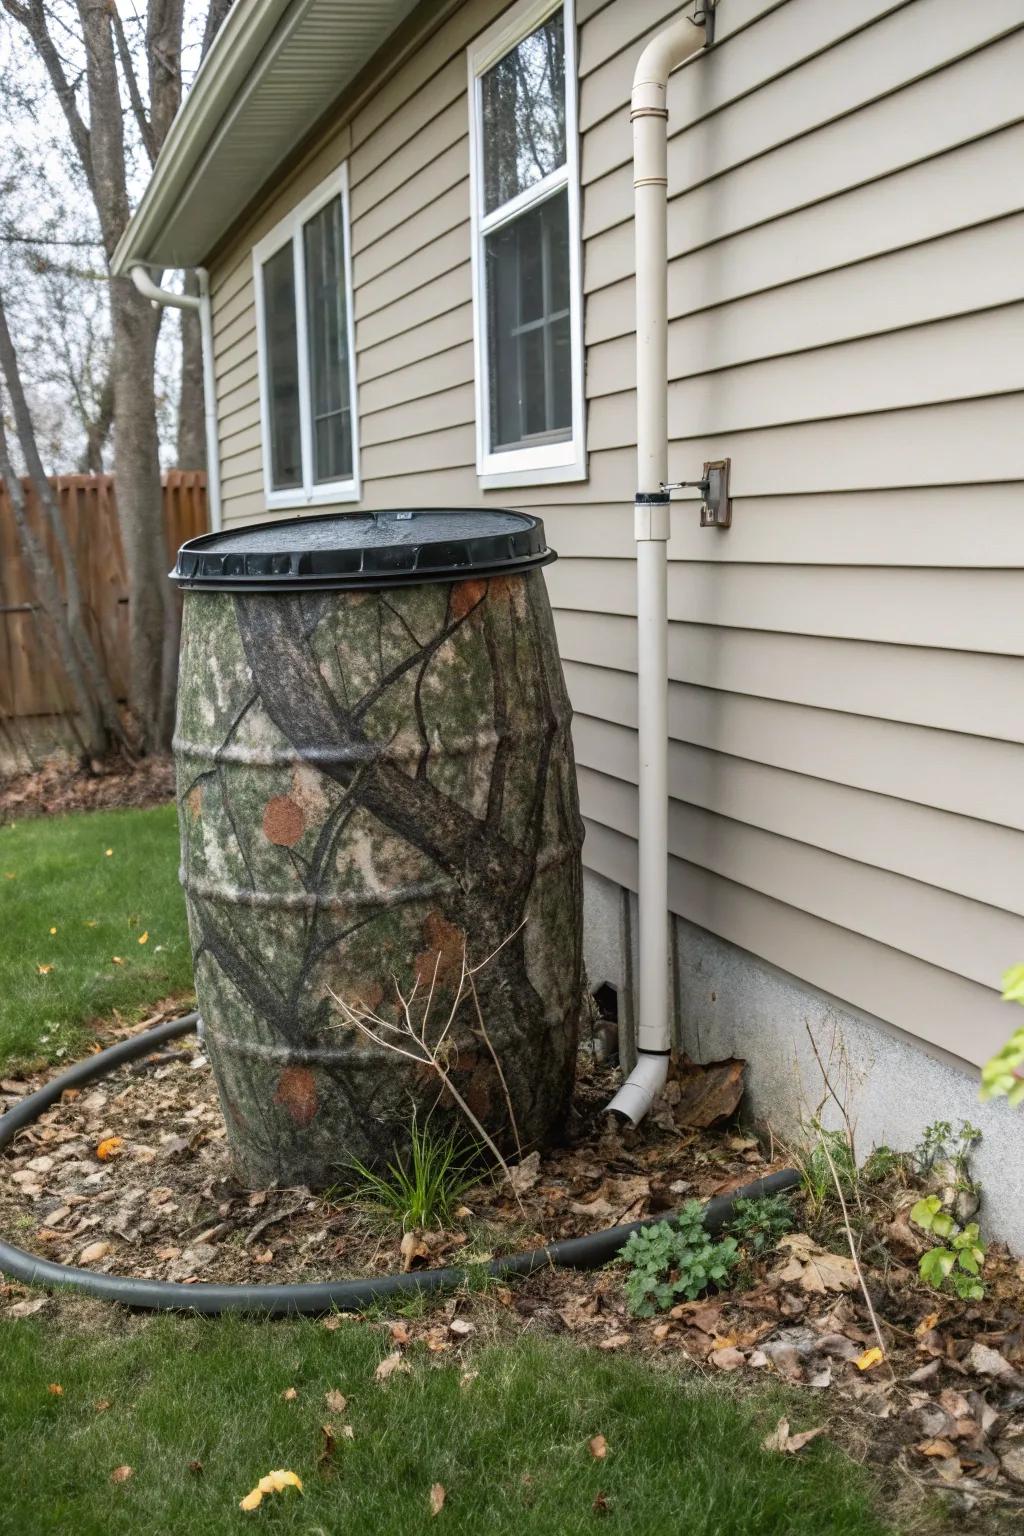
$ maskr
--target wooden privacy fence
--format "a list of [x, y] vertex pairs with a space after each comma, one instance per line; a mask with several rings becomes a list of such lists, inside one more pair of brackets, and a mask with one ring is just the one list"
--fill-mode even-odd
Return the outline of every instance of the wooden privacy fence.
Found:
[[[128, 590], [117, 513], [113, 476], [71, 475], [51, 479], [67, 529], [93, 640], [110, 678], [117, 698], [126, 698], [128, 683]], [[60, 668], [43, 644], [31, 578], [22, 557], [9, 499], [0, 482], [0, 718], [64, 715], [68, 710], [68, 692]], [[207, 530], [205, 472], [172, 470], [163, 475], [163, 508], [168, 570], [180, 543]], [[54, 557], [53, 541], [28, 480], [24, 482], [31, 520]]]

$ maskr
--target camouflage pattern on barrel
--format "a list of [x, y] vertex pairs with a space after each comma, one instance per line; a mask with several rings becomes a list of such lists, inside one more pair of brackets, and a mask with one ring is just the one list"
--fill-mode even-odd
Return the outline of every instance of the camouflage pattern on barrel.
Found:
[[[183, 547], [176, 574], [186, 590], [175, 745], [184, 889], [204, 1033], [238, 1170], [249, 1183], [324, 1186], [347, 1180], [354, 1159], [375, 1168], [406, 1152], [413, 1116], [480, 1141], [474, 1121], [508, 1154], [549, 1141], [563, 1123], [572, 1086], [582, 1001], [580, 817], [566, 693], [541, 564], [548, 558], [540, 521], [517, 513], [418, 513], [419, 524], [382, 517], [319, 518], [206, 537]], [[518, 524], [530, 525], [531, 553], [515, 559]]]

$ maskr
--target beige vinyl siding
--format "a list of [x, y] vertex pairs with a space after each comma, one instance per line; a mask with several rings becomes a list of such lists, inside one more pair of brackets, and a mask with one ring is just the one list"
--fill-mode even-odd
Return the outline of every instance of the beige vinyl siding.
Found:
[[[1018, 0], [965, 8], [960, 0], [720, 0], [715, 50], [690, 62], [670, 81], [669, 338], [670, 473], [694, 479], [704, 459], [731, 456], [735, 523], [727, 535], [700, 529], [692, 492], [675, 505], [669, 557], [672, 910], [815, 985], [973, 1063], [985, 1059], [1009, 1027], [996, 989], [1001, 970], [1024, 955], [1024, 620], [1024, 181], [1024, 13]], [[226, 521], [264, 518], [250, 247], [345, 156], [349, 161], [364, 506], [488, 501], [538, 509], [562, 558], [546, 572], [572, 701], [590, 869], [635, 889], [636, 772], [633, 245], [628, 89], [643, 42], [679, 8], [669, 0], [578, 0], [589, 474], [585, 482], [480, 495], [475, 466], [465, 45], [503, 9], [498, 0], [468, 0], [437, 27], [357, 114], [328, 135], [213, 268], [214, 322]]]

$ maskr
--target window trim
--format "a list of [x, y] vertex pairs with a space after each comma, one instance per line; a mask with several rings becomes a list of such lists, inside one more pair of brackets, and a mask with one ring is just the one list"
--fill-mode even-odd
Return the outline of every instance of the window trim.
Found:
[[[342, 163], [253, 246], [252, 254], [257, 340], [257, 363], [260, 405], [262, 471], [265, 503], [269, 510], [299, 509], [333, 503], [359, 501], [361, 493], [349, 196], [347, 161]], [[352, 452], [352, 473], [349, 478], [317, 483], [314, 479], [314, 455], [309, 366], [310, 360], [302, 231], [306, 223], [339, 194], [342, 206], [343, 277], [345, 286]], [[265, 262], [289, 243], [292, 247], [299, 395], [299, 413], [302, 486], [273, 489], [270, 404], [263, 268]]]
[[[470, 182], [476, 441], [476, 467], [481, 489], [534, 485], [582, 480], [587, 477], [578, 113], [578, 71], [574, 0], [521, 0], [467, 47], [469, 106]], [[572, 433], [561, 442], [491, 450], [486, 278], [484, 240], [487, 235], [564, 188], [568, 193], [570, 334]], [[484, 209], [482, 75], [559, 9], [564, 13], [565, 71], [566, 164], [487, 215]]]

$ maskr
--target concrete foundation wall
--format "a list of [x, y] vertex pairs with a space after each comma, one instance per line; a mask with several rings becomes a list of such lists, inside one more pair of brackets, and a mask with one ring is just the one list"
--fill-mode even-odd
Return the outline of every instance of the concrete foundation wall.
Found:
[[[970, 1164], [983, 1192], [981, 1219], [985, 1234], [1024, 1252], [1024, 1114], [1000, 1102], [980, 1104], [977, 1072], [934, 1052], [880, 1020], [853, 1009], [691, 923], [676, 918], [674, 972], [666, 981], [674, 990], [677, 1044], [698, 1062], [736, 1055], [748, 1060], [746, 1115], [770, 1123], [781, 1136], [798, 1132], [801, 1116], [817, 1108], [824, 1090], [808, 1030], [844, 1094], [855, 1128], [858, 1157], [862, 1162], [874, 1146], [885, 1144], [902, 1151], [913, 1147], [931, 1122], [968, 1120], [983, 1132]], [[585, 883], [586, 957], [592, 984], [607, 981], [620, 991], [620, 1013], [627, 1056], [632, 1038], [631, 964], [626, 950], [635, 944], [635, 897], [589, 871]], [[839, 1113], [831, 1102], [821, 1114], [826, 1125], [839, 1124]]]

